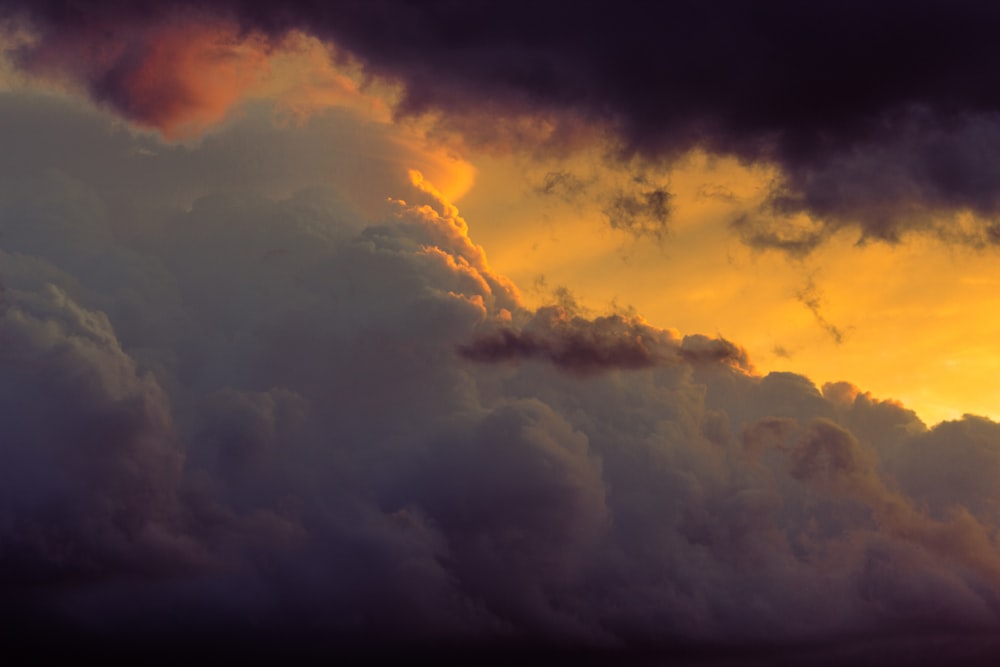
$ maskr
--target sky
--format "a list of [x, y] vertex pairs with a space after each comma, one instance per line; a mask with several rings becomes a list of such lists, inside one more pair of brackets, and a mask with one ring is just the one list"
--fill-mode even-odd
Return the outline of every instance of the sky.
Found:
[[976, 2], [676, 2], [653, 6], [598, 2], [419, 2], [0, 0], [0, 616], [22, 648], [68, 656], [84, 654], [208, 657], [264, 663], [331, 659], [621, 664], [995, 664], [1000, 648], [1000, 400], [994, 388], [999, 363], [1000, 95], [990, 84], [1000, 63], [994, 37], [1000, 11]]

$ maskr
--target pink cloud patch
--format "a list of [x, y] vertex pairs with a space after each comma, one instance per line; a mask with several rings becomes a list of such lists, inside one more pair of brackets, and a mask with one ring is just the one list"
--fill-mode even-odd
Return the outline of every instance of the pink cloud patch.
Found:
[[268, 40], [258, 35], [242, 33], [237, 29], [221, 22], [198, 22], [192, 19], [177, 19], [166, 23], [120, 26], [93, 25], [49, 32], [21, 54], [21, 63], [31, 74], [62, 84], [83, 87], [99, 102], [108, 106], [138, 125], [159, 130], [168, 138], [178, 138], [195, 134], [222, 120], [235, 103], [268, 72], [268, 57], [273, 48]]

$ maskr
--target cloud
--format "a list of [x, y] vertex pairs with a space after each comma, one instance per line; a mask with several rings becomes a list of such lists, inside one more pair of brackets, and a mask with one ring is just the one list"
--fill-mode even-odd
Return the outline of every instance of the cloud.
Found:
[[633, 370], [687, 362], [696, 363], [715, 362], [750, 368], [745, 351], [723, 339], [710, 339], [698, 336], [682, 339], [670, 331], [660, 330], [645, 323], [640, 319], [613, 315], [590, 320], [574, 315], [562, 306], [548, 306], [537, 309], [519, 331], [504, 325], [458, 348], [459, 354], [471, 360], [491, 363], [537, 359], [547, 361], [564, 370], [585, 375], [606, 370]]
[[547, 172], [539, 185], [535, 187], [535, 193], [546, 196], [555, 196], [571, 203], [580, 198], [585, 192], [588, 185], [592, 185], [592, 181], [586, 180], [570, 171], [563, 170]]
[[[28, 643], [42, 633], [102, 648], [160, 645], [234, 652], [251, 660], [291, 651], [312, 659], [355, 650], [377, 656], [376, 644], [415, 655], [491, 655], [516, 661], [568, 655], [730, 663], [750, 655], [773, 663], [876, 662], [891, 654], [906, 664], [931, 664], [952, 658], [957, 645], [970, 660], [996, 657], [1000, 592], [995, 477], [1000, 425], [976, 416], [927, 428], [911, 411], [842, 383], [818, 388], [801, 374], [753, 372], [740, 348], [727, 340], [661, 330], [631, 316], [584, 317], [565, 304], [532, 310], [490, 265], [457, 210], [418, 177], [375, 170], [392, 199], [377, 209], [368, 191], [338, 193], [297, 175], [272, 194], [225, 185], [227, 170], [220, 167], [209, 192], [194, 193], [183, 165], [203, 157], [242, 165], [241, 128], [228, 128], [201, 146], [136, 155], [148, 137], [81, 131], [73, 144], [40, 145], [36, 154], [0, 153], [0, 173], [18, 175], [17, 187], [0, 188], [0, 424], [0, 557], [4, 565], [0, 612]], [[61, 137], [59, 128], [93, 128], [94, 114], [48, 100], [0, 99], [23, 110], [35, 137]], [[76, 168], [77, 146], [93, 146], [94, 170]], [[109, 174], [131, 174], [130, 188], [112, 186]], [[287, 128], [271, 128], [263, 137], [286, 136]], [[139, 187], [145, 207], [129, 199]]]
[[218, 21], [206, 21], [204, 16], [165, 16], [160, 23], [129, 19], [109, 25], [100, 21], [83, 19], [71, 25], [54, 25], [31, 45], [21, 47], [15, 54], [17, 65], [34, 76], [81, 87], [93, 98], [140, 126], [159, 129], [168, 137], [195, 135], [221, 120], [236, 101], [264, 76], [267, 70], [268, 53], [271, 48], [262, 37], [242, 34], [232, 25]]
[[584, 178], [568, 170], [547, 171], [539, 185], [534, 188], [535, 193], [547, 197], [556, 197], [568, 203], [577, 205], [583, 208], [587, 205], [599, 207], [611, 228], [629, 233], [632, 237], [652, 239], [662, 243], [669, 232], [669, 224], [673, 211], [673, 194], [666, 184], [652, 182], [649, 177], [641, 173], [634, 175], [626, 184], [609, 187], [600, 183], [601, 177], [595, 174]]
[[615, 194], [604, 211], [612, 228], [625, 230], [638, 237], [646, 236], [662, 241], [667, 232], [667, 224], [672, 212], [671, 200], [673, 196], [665, 187], [654, 187], [635, 194], [621, 191]]
[[[440, 132], [457, 131], [468, 144], [563, 153], [613, 137], [620, 156], [669, 164], [694, 149], [779, 168], [764, 206], [745, 215], [741, 233], [750, 244], [803, 254], [840, 229], [856, 229], [861, 239], [895, 243], [913, 231], [931, 232], [948, 241], [987, 247], [997, 243], [998, 175], [995, 160], [1000, 102], [980, 84], [996, 69], [995, 58], [980, 47], [989, 41], [997, 12], [976, 2], [925, 4], [917, 8], [847, 2], [804, 7], [794, 2], [777, 2], [764, 9], [731, 2], [627, 10], [613, 3], [591, 2], [570, 14], [557, 2], [516, 2], [492, 9], [439, 2], [414, 4], [392, 0], [318, 8], [312, 2], [285, 2], [279, 7], [251, 0], [125, 4], [93, 0], [67, 8], [61, 3], [6, 0], [1, 7], [34, 29], [36, 42], [20, 48], [18, 60], [29, 71], [67, 77], [134, 122], [176, 133], [216, 122], [261, 71], [269, 54], [294, 30], [316, 36], [360, 61], [369, 75], [402, 85], [397, 114], [436, 116]], [[776, 230], [800, 213], [813, 221], [814, 231], [789, 236]]]
[[997, 241], [997, 167], [992, 157], [1000, 132], [995, 109], [978, 112], [965, 111], [957, 117], [942, 118], [931, 106], [912, 106], [883, 122], [878, 138], [832, 151], [817, 159], [783, 169], [782, 175], [773, 185], [763, 205], [739, 218], [733, 225], [747, 243], [755, 247], [779, 249], [801, 257], [820, 245], [825, 239], [844, 228], [858, 229], [860, 243], [875, 241], [898, 243], [910, 232], [928, 233], [948, 242], [980, 248], [994, 246]]
[[808, 308], [813, 315], [816, 322], [823, 330], [827, 332], [835, 343], [839, 345], [844, 341], [846, 331], [832, 323], [822, 314], [823, 298], [821, 293], [817, 287], [812, 276], [810, 276], [805, 285], [795, 294], [798, 301]]
[[142, 372], [122, 349], [105, 314], [81, 308], [59, 289], [51, 286], [37, 294], [7, 288], [2, 316], [3, 378], [0, 387], [5, 466], [3, 492], [5, 511], [2, 539], [3, 583], [10, 590], [65, 586], [109, 576], [155, 575], [203, 564], [208, 555], [186, 531], [176, 492], [182, 473], [183, 459], [167, 396], [151, 374]]

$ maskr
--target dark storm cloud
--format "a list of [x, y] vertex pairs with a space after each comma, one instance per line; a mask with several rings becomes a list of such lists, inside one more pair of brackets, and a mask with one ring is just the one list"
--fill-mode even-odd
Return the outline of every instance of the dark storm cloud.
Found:
[[[135, 156], [149, 139], [111, 130], [99, 116], [50, 99], [0, 96], [0, 118], [39, 140], [33, 153], [0, 152], [0, 451], [0, 621], [27, 649], [64, 651], [76, 660], [92, 646], [135, 656], [165, 647], [161, 658], [325, 662], [357, 649], [371, 662], [420, 658], [517, 664], [579, 660], [686, 664], [995, 664], [1000, 616], [999, 504], [1000, 424], [973, 416], [927, 428], [911, 411], [842, 383], [819, 388], [800, 374], [754, 375], [738, 347], [720, 338], [679, 335], [624, 317], [587, 318], [564, 306], [528, 310], [508, 281], [491, 271], [454, 209], [385, 172], [387, 193], [427, 205], [386, 202], [365, 221], [352, 200], [326, 190], [281, 188], [267, 197], [247, 174], [244, 136], [251, 129], [327, 156], [330, 137], [322, 119], [280, 130], [252, 116], [192, 148]], [[549, 363], [481, 363], [455, 352], [481, 341], [501, 341], [488, 357], [526, 356]], [[310, 181], [314, 156], [299, 162], [267, 149], [267, 168]], [[210, 155], [215, 179], [193, 195], [189, 166]], [[567, 374], [556, 360], [564, 358], [596, 372]], [[373, 193], [349, 190], [368, 209]]]
[[[995, 157], [1000, 149], [1000, 118], [995, 111], [976, 112], [966, 111], [946, 118], [928, 106], [913, 107], [884, 122], [882, 133], [862, 143], [847, 144], [818, 159], [787, 167], [761, 207], [738, 218], [732, 225], [745, 242], [754, 247], [779, 249], [801, 257], [820, 245], [829, 235], [847, 227], [860, 226], [859, 244], [870, 240], [897, 243], [910, 231], [930, 232], [947, 242], [983, 247], [994, 245], [1000, 240], [997, 214], [1000, 210], [1000, 164]], [[962, 225], [955, 217], [964, 213], [973, 215], [973, 222]], [[814, 221], [801, 220], [801, 214], [808, 214]]]
[[[540, 138], [517, 120], [539, 117], [551, 126], [544, 144], [570, 146], [586, 138], [587, 126], [612, 130], [622, 155], [669, 162], [693, 148], [779, 166], [780, 175], [764, 208], [748, 220], [747, 242], [802, 254], [839, 228], [855, 228], [866, 238], [895, 242], [912, 229], [930, 229], [948, 240], [983, 245], [997, 242], [995, 219], [1000, 209], [1000, 173], [995, 156], [1000, 134], [1000, 93], [990, 84], [1000, 63], [995, 33], [1000, 23], [1000, 10], [986, 2], [742, 2], [731, 0], [633, 5], [597, 1], [573, 5], [544, 0], [493, 4], [388, 0], [322, 3], [305, 0], [277, 3], [246, 1], [125, 3], [98, 0], [74, 2], [4, 0], [3, 7], [28, 17], [42, 34], [42, 43], [19, 54], [26, 66], [49, 45], [91, 40], [180, 15], [199, 20], [211, 16], [269, 36], [274, 45], [287, 30], [300, 29], [331, 41], [363, 62], [368, 72], [404, 84], [399, 113], [443, 112], [443, 122], [483, 141], [522, 140], [537, 149]], [[105, 56], [95, 69], [81, 74], [93, 95], [129, 115], [133, 97], [120, 74], [135, 70], [147, 56], [140, 50], [122, 50]], [[770, 231], [775, 221], [802, 211], [821, 221], [816, 235], [790, 238]], [[963, 211], [981, 218], [970, 230], [946, 222]]]

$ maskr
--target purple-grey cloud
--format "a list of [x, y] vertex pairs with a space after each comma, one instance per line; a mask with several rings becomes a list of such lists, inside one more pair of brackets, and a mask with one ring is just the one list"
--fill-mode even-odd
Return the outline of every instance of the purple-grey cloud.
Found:
[[563, 370], [584, 375], [607, 370], [635, 370], [682, 363], [726, 363], [746, 368], [750, 367], [745, 351], [726, 340], [692, 336], [682, 339], [668, 331], [660, 330], [639, 320], [616, 315], [589, 319], [570, 313], [563, 305], [539, 308], [519, 330], [501, 323], [494, 331], [477, 335], [473, 341], [459, 345], [458, 353], [473, 361], [492, 363], [538, 360], [546, 361]]
[[[793, 373], [753, 374], [736, 346], [721, 339], [676, 335], [624, 317], [586, 318], [556, 307], [528, 310], [466, 235], [451, 208], [387, 203], [378, 217], [366, 221], [349, 198], [313, 188], [268, 196], [236, 187], [190, 197], [186, 159], [212, 155], [219, 178], [245, 161], [233, 126], [184, 157], [170, 151], [133, 159], [144, 137], [110, 133], [102, 118], [46, 98], [0, 97], [0, 116], [21, 105], [19, 128], [43, 138], [75, 126], [75, 145], [40, 142], [30, 160], [0, 152], [0, 173], [18, 176], [17, 187], [0, 184], [0, 555], [0, 615], [23, 644], [130, 652], [156, 646], [257, 659], [417, 655], [459, 660], [488, 653], [499, 661], [671, 659], [681, 664], [885, 662], [915, 665], [996, 659], [1000, 620], [999, 493], [992, 476], [1000, 462], [1000, 424], [976, 416], [928, 427], [898, 403], [878, 400], [843, 382], [821, 388]], [[323, 123], [317, 122], [286, 131], [325, 153]], [[483, 363], [467, 350], [487, 349], [501, 341], [484, 359], [530, 358], [544, 363]], [[92, 146], [90, 170], [78, 168], [80, 145]], [[128, 189], [106, 181], [108, 173], [127, 174]], [[581, 363], [593, 373], [562, 372]]]

